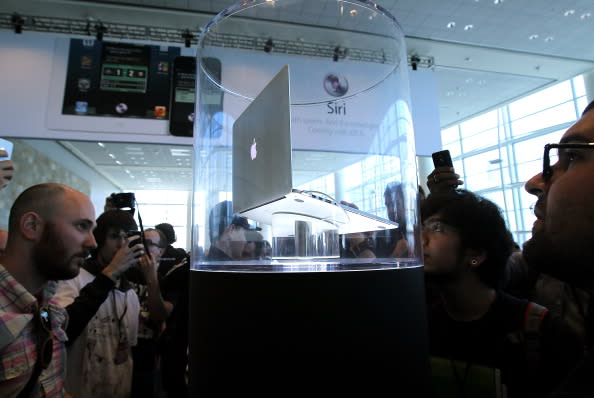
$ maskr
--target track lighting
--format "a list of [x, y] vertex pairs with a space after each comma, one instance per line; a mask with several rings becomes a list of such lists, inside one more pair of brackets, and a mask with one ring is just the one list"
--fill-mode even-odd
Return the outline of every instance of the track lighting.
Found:
[[333, 53], [333, 57], [332, 58], [334, 62], [336, 62], [340, 59], [342, 59], [346, 57], [348, 53], [348, 49], [346, 48], [341, 48], [340, 46], [336, 46]]
[[98, 41], [102, 41], [105, 33], [107, 32], [107, 28], [105, 27], [101, 21], [99, 21], [95, 26], [96, 34], [96, 38]]
[[271, 38], [269, 38], [265, 44], [264, 49], [264, 50], [266, 53], [270, 53], [271, 52], [273, 47], [274, 47], [274, 44]]
[[189, 29], [186, 29], [182, 34], [182, 38], [184, 39], [185, 47], [188, 48], [190, 47], [194, 36], [191, 34]]
[[24, 18], [19, 15], [18, 13], [14, 13], [11, 19], [11, 21], [13, 25], [15, 34], [21, 34], [24, 26], [25, 22]]
[[410, 57], [410, 61], [411, 65], [413, 71], [416, 71], [418, 66], [418, 62], [419, 64], [421, 60], [418, 56], [414, 55]]

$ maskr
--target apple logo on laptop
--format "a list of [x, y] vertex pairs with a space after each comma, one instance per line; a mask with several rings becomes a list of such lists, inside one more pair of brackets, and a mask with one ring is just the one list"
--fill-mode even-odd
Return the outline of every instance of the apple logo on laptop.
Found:
[[252, 160], [256, 159], [257, 155], [257, 144], [255, 138], [253, 138], [253, 143], [251, 144], [250, 151], [251, 158]]

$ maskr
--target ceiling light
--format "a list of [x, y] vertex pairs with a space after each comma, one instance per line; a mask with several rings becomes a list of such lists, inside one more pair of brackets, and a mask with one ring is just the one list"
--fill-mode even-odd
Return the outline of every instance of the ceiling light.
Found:
[[97, 145], [103, 148], [105, 148], [105, 145], [101, 142], [96, 143], [99, 144]]
[[555, 39], [551, 36], [549, 36], [545, 38], [544, 41], [546, 42], [550, 42], [554, 40]]
[[349, 12], [351, 16], [356, 16], [358, 13], [358, 11], [354, 9], [351, 9], [353, 10], [349, 10], [351, 11]]
[[474, 28], [475, 27], [471, 24], [467, 24], [469, 25], [464, 26], [464, 30], [467, 31], [468, 31]]
[[588, 19], [591, 17], [591, 13], [588, 12], [583, 14], [579, 17], [583, 20]]
[[570, 9], [566, 11], [565, 10], [564, 16], [572, 16], [575, 12], [575, 10], [574, 9]]
[[449, 29], [452, 29], [456, 27], [456, 23], [454, 21], [452, 21], [450, 22], [445, 26]]
[[494, 0], [493, 3], [497, 5], [498, 4], [500, 4], [504, 2], [504, 0]]
[[538, 39], [539, 35], [537, 34], [533, 34], [529, 36], [529, 40], [533, 40]]

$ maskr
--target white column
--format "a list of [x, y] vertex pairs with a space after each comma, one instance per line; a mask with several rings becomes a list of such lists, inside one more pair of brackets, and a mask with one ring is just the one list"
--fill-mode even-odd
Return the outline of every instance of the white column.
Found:
[[594, 70], [591, 71], [583, 74], [584, 81], [586, 93], [586, 95], [588, 102], [589, 103], [594, 100]]
[[342, 170], [339, 170], [334, 173], [335, 195], [335, 199], [338, 201], [345, 200], [344, 176], [344, 169], [340, 169]]

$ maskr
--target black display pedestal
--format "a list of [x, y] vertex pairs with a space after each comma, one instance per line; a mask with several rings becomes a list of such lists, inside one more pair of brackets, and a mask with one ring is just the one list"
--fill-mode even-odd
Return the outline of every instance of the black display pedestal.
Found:
[[423, 267], [393, 269], [296, 273], [249, 273], [192, 271], [190, 283], [190, 396], [202, 398], [223, 397], [362, 397], [425, 397], [429, 390], [429, 361], [423, 273]]

